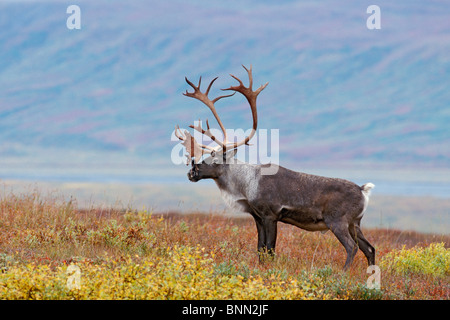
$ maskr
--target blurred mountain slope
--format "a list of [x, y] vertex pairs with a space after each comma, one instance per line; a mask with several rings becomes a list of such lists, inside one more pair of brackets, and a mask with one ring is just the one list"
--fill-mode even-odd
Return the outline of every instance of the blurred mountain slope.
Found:
[[[259, 97], [259, 129], [280, 128], [280, 161], [282, 165], [327, 167], [382, 166], [392, 168], [448, 168], [450, 164], [450, 89], [450, 8], [441, 1], [378, 1], [382, 14], [382, 30], [366, 29], [367, 5], [357, 1], [349, 1], [338, 5], [333, 1], [286, 1], [280, 4], [268, 1], [188, 1], [127, 1], [78, 1], [82, 15], [82, 30], [66, 29], [68, 1], [8, 1], [0, 3], [0, 177], [45, 179], [84, 174], [86, 179], [102, 179], [112, 174], [133, 177], [166, 176], [175, 170], [169, 155], [175, 143], [170, 140], [175, 123], [185, 128], [199, 118], [213, 120], [208, 110], [198, 102], [181, 95], [188, 87], [184, 80], [185, 75], [194, 82], [203, 75], [204, 85], [215, 76], [220, 76], [210, 96], [219, 95], [220, 89], [235, 84], [229, 73], [245, 78], [241, 64], [254, 66], [255, 87], [269, 80], [269, 85]], [[251, 126], [251, 116], [245, 101], [237, 96], [216, 103], [226, 127], [247, 128]]]

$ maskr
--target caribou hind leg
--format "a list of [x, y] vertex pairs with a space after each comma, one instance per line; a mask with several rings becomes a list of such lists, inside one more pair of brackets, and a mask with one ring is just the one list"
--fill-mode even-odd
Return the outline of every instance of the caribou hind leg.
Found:
[[357, 224], [352, 225], [349, 227], [349, 231], [352, 237], [356, 242], [361, 251], [363, 252], [367, 259], [369, 267], [371, 265], [375, 265], [375, 249], [364, 236], [362, 232], [358, 222]]
[[344, 247], [346, 251], [347, 255], [346, 261], [343, 270], [346, 271], [349, 267], [353, 261], [358, 249], [358, 245], [350, 234], [348, 224], [343, 222], [339, 222], [335, 223], [331, 223], [329, 226], [330, 229], [336, 237]]

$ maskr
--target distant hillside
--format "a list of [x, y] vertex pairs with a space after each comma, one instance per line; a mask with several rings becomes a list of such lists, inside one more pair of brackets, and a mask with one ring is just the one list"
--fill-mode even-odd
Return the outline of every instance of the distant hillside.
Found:
[[[78, 1], [82, 14], [82, 30], [67, 30], [66, 25], [68, 2], [3, 1], [0, 5], [0, 177], [38, 179], [82, 176], [84, 180], [107, 179], [112, 173], [137, 179], [171, 171], [170, 152], [175, 143], [169, 140], [175, 123], [185, 127], [197, 119], [213, 119], [204, 105], [181, 95], [187, 88], [184, 75], [195, 81], [202, 75], [205, 83], [216, 76], [220, 77], [210, 96], [220, 94], [218, 89], [234, 84], [229, 72], [245, 78], [241, 64], [253, 65], [255, 86], [269, 81], [269, 85], [259, 98], [259, 128], [280, 128], [280, 163], [326, 167], [330, 165], [350, 167], [354, 165], [422, 168], [450, 166], [449, 125], [450, 73], [450, 7], [441, 1], [413, 2], [378, 1], [382, 14], [382, 30], [366, 29], [367, 5], [354, 1], [337, 4], [333, 1], [286, 1], [281, 4], [270, 1], [137, 1], [103, 1]], [[251, 126], [249, 110], [240, 96], [216, 103], [225, 125], [234, 128], [247, 128]]]

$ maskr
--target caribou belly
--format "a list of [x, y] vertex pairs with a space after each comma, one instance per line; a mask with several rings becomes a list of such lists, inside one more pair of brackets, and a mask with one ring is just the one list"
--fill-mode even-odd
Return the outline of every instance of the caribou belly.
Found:
[[325, 231], [329, 230], [329, 229], [323, 221], [311, 222], [300, 222], [288, 217], [282, 217], [281, 221], [289, 224], [294, 225], [302, 229], [309, 231]]

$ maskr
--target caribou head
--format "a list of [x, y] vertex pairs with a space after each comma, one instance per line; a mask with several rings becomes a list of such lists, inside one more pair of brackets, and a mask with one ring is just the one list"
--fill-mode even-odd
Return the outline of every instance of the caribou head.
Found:
[[[227, 91], [234, 91], [232, 94], [220, 96], [211, 100], [208, 96], [210, 89], [218, 77], [214, 78], [208, 86], [205, 92], [201, 92], [200, 88], [201, 84], [201, 76], [197, 86], [186, 78], [186, 82], [194, 89], [194, 92], [185, 91], [184, 95], [201, 101], [211, 110], [222, 132], [223, 136], [222, 140], [212, 134], [208, 120], [206, 120], [206, 131], [202, 127], [200, 121], [198, 125], [190, 125], [190, 127], [213, 141], [217, 146], [207, 145], [200, 143], [187, 131], [182, 132], [177, 124], [175, 128], [175, 135], [182, 141], [188, 155], [187, 165], [191, 164], [191, 169], [188, 174], [189, 180], [193, 182], [208, 178], [215, 179], [219, 177], [224, 169], [223, 166], [230, 165], [233, 161], [236, 150], [239, 146], [247, 145], [256, 133], [258, 121], [256, 100], [258, 95], [269, 83], [262, 85], [254, 92], [252, 88], [253, 84], [252, 68], [247, 69], [244, 65], [243, 67], [248, 72], [249, 84], [247, 88], [240, 79], [233, 75], [230, 75], [239, 82], [239, 85], [220, 90]], [[232, 96], [237, 92], [241, 93], [247, 100], [252, 113], [253, 123], [252, 129], [249, 135], [242, 140], [237, 142], [229, 142], [227, 132], [216, 110], [215, 103], [221, 99]], [[203, 155], [208, 155], [210, 156], [202, 161]]]

